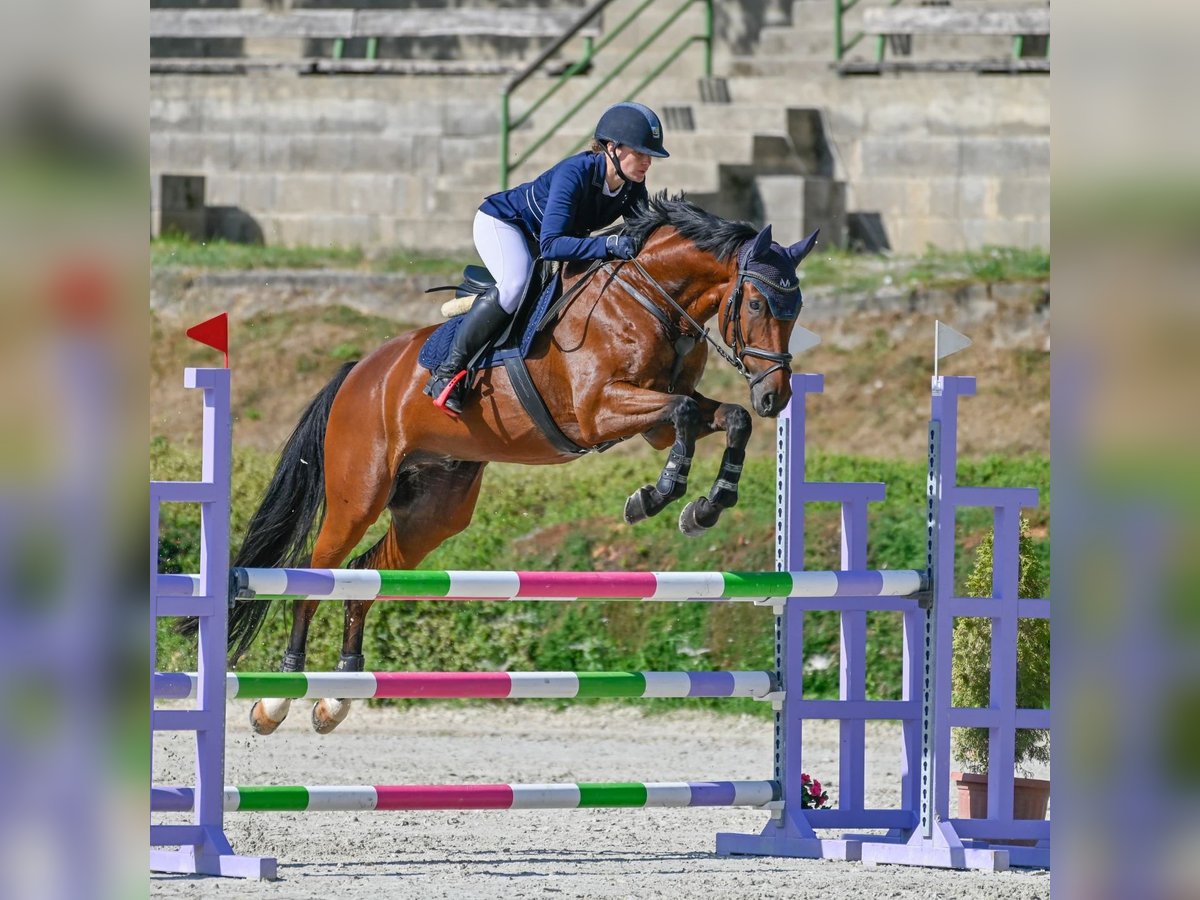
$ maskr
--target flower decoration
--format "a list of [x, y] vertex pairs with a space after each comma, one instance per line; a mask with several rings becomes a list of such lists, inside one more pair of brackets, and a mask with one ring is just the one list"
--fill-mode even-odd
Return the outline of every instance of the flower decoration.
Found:
[[801, 789], [801, 809], [819, 809], [828, 807], [828, 792], [823, 790], [820, 782], [812, 777], [807, 773], [801, 773], [802, 784]]

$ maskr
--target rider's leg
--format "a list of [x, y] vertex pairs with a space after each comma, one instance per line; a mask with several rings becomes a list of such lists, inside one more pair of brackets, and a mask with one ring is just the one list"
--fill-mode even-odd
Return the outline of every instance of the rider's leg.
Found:
[[434, 370], [426, 389], [438, 406], [451, 415], [460, 415], [466, 392], [466, 367], [478, 351], [501, 331], [520, 303], [533, 263], [525, 237], [520, 229], [480, 212], [475, 216], [474, 233], [476, 246], [485, 264], [496, 280], [496, 286], [483, 293], [473, 304], [459, 327], [447, 359]]
[[456, 333], [447, 357], [433, 372], [426, 389], [433, 399], [434, 404], [453, 416], [461, 414], [466, 392], [466, 368], [478, 351], [502, 329], [510, 316], [499, 304], [499, 293], [493, 285], [479, 296], [465, 315]]

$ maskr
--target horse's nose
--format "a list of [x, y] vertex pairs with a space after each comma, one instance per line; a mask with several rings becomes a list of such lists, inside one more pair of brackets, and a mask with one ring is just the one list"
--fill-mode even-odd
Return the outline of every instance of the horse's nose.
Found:
[[761, 402], [763, 415], [769, 415], [776, 411], [777, 394], [773, 391], [768, 391], [762, 395]]

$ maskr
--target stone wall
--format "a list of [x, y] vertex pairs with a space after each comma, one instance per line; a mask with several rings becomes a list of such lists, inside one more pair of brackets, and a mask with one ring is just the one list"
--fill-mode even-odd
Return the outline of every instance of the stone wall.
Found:
[[[667, 141], [673, 158], [654, 163], [650, 186], [686, 191], [719, 214], [776, 221], [779, 238], [793, 241], [816, 223], [837, 243], [845, 228], [862, 239], [863, 223], [875, 223], [876, 244], [902, 252], [920, 252], [928, 244], [953, 249], [1000, 245], [1049, 247], [1049, 78], [1042, 76], [910, 73], [869, 78], [839, 78], [829, 67], [832, 20], [826, 0], [718, 5], [719, 44], [715, 64], [728, 104], [701, 83], [701, 48], [692, 48], [638, 98], [671, 113]], [[151, 76], [151, 228], [159, 231], [160, 175], [204, 175], [208, 233], [275, 244], [358, 245], [370, 248], [414, 248], [441, 253], [470, 252], [470, 221], [482, 197], [498, 185], [501, 76], [308, 76], [264, 74], [233, 76]], [[528, 177], [562, 156], [616, 94], [606, 93], [584, 107], [564, 135], [535, 154], [516, 177]], [[604, 73], [579, 78], [536, 116], [535, 124], [545, 127]], [[514, 135], [517, 150], [530, 134]], [[641, 38], [644, 25], [625, 38]]]

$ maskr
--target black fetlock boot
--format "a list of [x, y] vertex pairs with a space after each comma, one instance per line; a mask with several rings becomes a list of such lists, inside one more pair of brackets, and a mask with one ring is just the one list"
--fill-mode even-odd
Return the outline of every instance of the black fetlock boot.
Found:
[[467, 375], [466, 368], [480, 350], [502, 330], [511, 315], [500, 306], [498, 290], [493, 286], [480, 295], [465, 315], [457, 331], [447, 358], [433, 370], [424, 392], [433, 398], [434, 405], [453, 417], [460, 415], [467, 391]]

